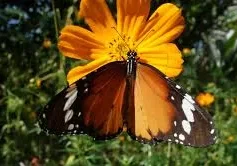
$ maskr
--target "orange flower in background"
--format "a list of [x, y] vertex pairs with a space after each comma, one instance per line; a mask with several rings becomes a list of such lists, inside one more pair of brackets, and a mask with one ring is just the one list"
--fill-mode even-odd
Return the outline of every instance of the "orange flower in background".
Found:
[[182, 51], [184, 55], [187, 55], [191, 53], [191, 49], [187, 48], [184, 48]]
[[114, 61], [122, 61], [127, 58], [127, 53], [129, 49], [134, 50], [138, 53], [139, 61], [152, 65], [168, 76], [171, 77], [177, 76], [182, 70], [182, 64], [183, 62], [181, 53], [175, 44], [171, 43], [173, 41], [181, 34], [184, 28], [184, 19], [181, 14], [181, 9], [172, 4], [168, 3], [162, 5], [148, 18], [150, 7], [150, 0], [117, 0], [117, 21], [115, 21], [105, 1], [106, 0], [82, 0], [80, 4], [80, 10], [79, 15], [84, 18], [91, 30], [91, 31], [83, 28], [79, 26], [69, 25], [62, 29], [58, 45], [61, 52], [66, 56], [77, 59], [83, 59], [91, 61], [87, 65], [76, 67], [69, 71], [67, 78], [69, 83], [70, 84], [102, 66]]
[[196, 101], [202, 106], [207, 106], [211, 105], [214, 101], [214, 96], [212, 94], [208, 93], [202, 93], [198, 94], [198, 96], [196, 97]]
[[52, 44], [50, 40], [49, 39], [45, 39], [43, 43], [43, 47], [47, 49], [51, 47]]

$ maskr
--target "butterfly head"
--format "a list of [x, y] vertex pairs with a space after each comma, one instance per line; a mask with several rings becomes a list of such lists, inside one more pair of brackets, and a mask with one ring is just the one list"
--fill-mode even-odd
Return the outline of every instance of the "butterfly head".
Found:
[[129, 50], [127, 53], [127, 56], [128, 60], [132, 60], [136, 61], [138, 59], [137, 52], [133, 50]]
[[131, 76], [130, 75], [134, 76], [136, 72], [136, 66], [137, 60], [140, 58], [137, 56], [137, 52], [133, 50], [129, 50], [127, 53], [127, 76]]

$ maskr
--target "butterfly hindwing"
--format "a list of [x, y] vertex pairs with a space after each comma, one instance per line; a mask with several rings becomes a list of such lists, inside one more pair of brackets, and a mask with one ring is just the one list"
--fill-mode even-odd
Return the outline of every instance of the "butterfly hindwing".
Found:
[[[216, 138], [216, 133], [211, 115], [200, 107], [198, 103], [180, 86], [170, 79], [166, 77], [166, 79], [168, 83], [172, 90], [170, 91], [169, 96], [170, 102], [172, 102], [176, 107], [178, 111], [178, 115], [175, 119], [173, 125], [174, 129], [173, 130], [173, 135], [172, 135], [166, 140], [187, 145], [196, 146], [200, 147], [209, 145], [215, 143], [217, 136]], [[184, 119], [182, 118], [185, 117]]]
[[122, 114], [124, 94], [126, 83], [126, 63], [114, 62], [108, 64], [89, 74], [85, 77], [77, 81], [66, 88], [53, 98], [46, 106], [43, 112], [40, 116], [40, 126], [47, 132], [57, 134], [74, 134], [83, 133], [88, 134], [98, 139], [109, 139], [121, 132], [123, 125], [123, 119]]
[[141, 63], [137, 63], [137, 68], [134, 92], [134, 110], [129, 110], [127, 119], [128, 125], [128, 133], [134, 138], [143, 142], [147, 142], [168, 141], [196, 147], [203, 147], [214, 143], [216, 138], [213, 123], [211, 117], [208, 113], [201, 109], [199, 105], [189, 96], [183, 88], [175, 83], [155, 68], [149, 65]]

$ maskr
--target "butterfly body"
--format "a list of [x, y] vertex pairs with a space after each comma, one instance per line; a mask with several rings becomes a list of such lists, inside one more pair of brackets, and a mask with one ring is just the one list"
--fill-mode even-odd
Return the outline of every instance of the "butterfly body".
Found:
[[127, 74], [128, 78], [130, 76], [135, 76], [136, 74], [137, 61], [139, 58], [137, 57], [137, 53], [134, 51], [130, 50], [127, 54], [128, 59], [127, 60]]
[[216, 138], [212, 118], [208, 113], [201, 109], [199, 105], [180, 86], [176, 84], [157, 69], [147, 64], [139, 62], [139, 58], [136, 51], [130, 50], [127, 54], [127, 60], [112, 62], [104, 66], [82, 78], [70, 85], [61, 92], [47, 104], [43, 112], [40, 116], [40, 125], [45, 132], [57, 134], [78, 134], [85, 133], [97, 139], [110, 139], [121, 133], [124, 126], [126, 126], [128, 134], [137, 141], [154, 143], [158, 141], [168, 141], [191, 146], [200, 147], [206, 146], [214, 143]]

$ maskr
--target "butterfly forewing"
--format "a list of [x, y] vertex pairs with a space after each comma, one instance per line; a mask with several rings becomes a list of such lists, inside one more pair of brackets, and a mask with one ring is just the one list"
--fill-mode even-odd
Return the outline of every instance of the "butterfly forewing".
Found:
[[128, 131], [131, 136], [136, 139], [145, 142], [154, 142], [163, 140], [182, 144], [191, 146], [200, 147], [206, 146], [214, 143], [216, 138], [213, 123], [211, 117], [208, 113], [201, 109], [199, 105], [179, 86], [155, 68], [146, 64], [138, 63], [137, 68], [134, 92], [134, 110], [129, 110], [127, 119]]
[[123, 119], [122, 114], [124, 98], [124, 94], [126, 85], [126, 63], [114, 62], [100, 68], [95, 72], [91, 73], [67, 87], [46, 105], [45, 109], [40, 116], [40, 126], [47, 132], [57, 134], [65, 134], [72, 133], [70, 134], [86, 133], [98, 139], [109, 139], [120, 133], [123, 127]]
[[[49, 133], [56, 134], [62, 134], [82, 132], [82, 120], [81, 116], [77, 116], [81, 114], [81, 110], [77, 109], [75, 109], [76, 105], [75, 101], [79, 98], [80, 98], [80, 94], [78, 93], [79, 89], [77, 88], [79, 88], [76, 83], [74, 83], [66, 88], [57, 95], [45, 106], [44, 110], [40, 115], [39, 123], [42, 129], [47, 132]], [[77, 81], [82, 83], [82, 80]]]

